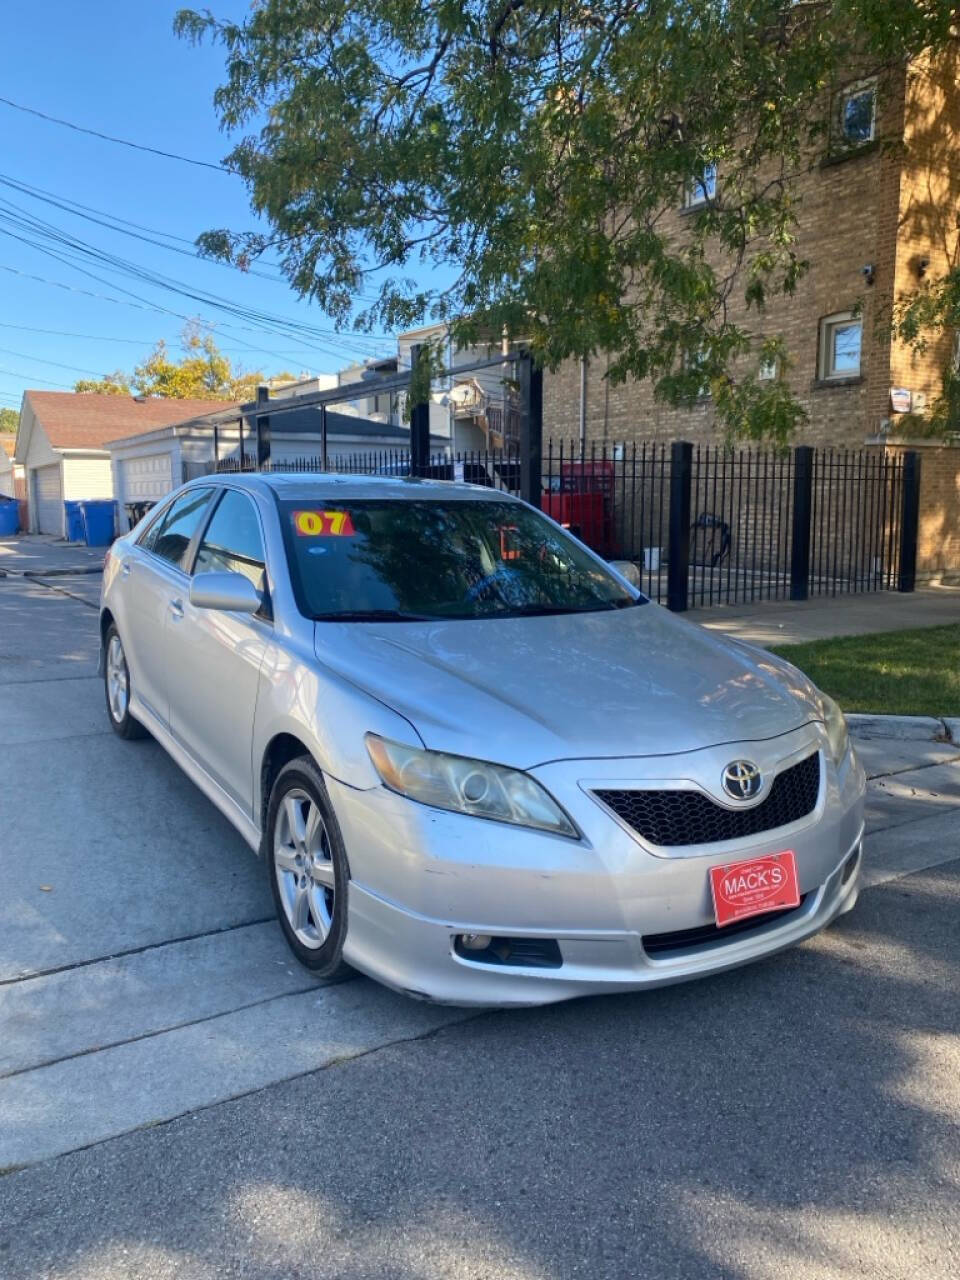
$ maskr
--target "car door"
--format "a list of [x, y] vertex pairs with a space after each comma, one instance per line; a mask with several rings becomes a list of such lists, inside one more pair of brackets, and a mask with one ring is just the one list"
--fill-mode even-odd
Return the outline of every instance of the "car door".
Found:
[[169, 694], [171, 731], [196, 761], [247, 814], [252, 813], [252, 738], [261, 663], [273, 635], [262, 528], [258, 509], [248, 494], [225, 487], [198, 541], [193, 573], [196, 577], [206, 572], [239, 572], [248, 577], [262, 594], [264, 603], [257, 615], [195, 608], [184, 592], [181, 616], [171, 615], [166, 632], [170, 680]]
[[168, 719], [167, 672], [168, 660], [165, 644], [167, 620], [171, 612], [187, 593], [189, 582], [185, 569], [191, 544], [203, 521], [213, 492], [211, 486], [187, 490], [172, 501], [145, 530], [123, 564], [120, 582], [123, 607], [120, 625], [134, 692], [150, 712], [166, 726]]

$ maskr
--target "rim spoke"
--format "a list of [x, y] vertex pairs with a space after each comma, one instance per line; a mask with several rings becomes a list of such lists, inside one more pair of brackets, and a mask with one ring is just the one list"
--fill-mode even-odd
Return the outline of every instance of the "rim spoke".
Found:
[[295, 861], [296, 857], [295, 850], [291, 847], [279, 841], [275, 848], [275, 864], [283, 871], [296, 874], [300, 871]]
[[298, 933], [306, 930], [310, 922], [310, 905], [308, 888], [301, 889], [298, 883], [291, 914], [291, 924]]
[[283, 804], [284, 813], [291, 842], [298, 853], [302, 854], [304, 850], [304, 836], [305, 832], [304, 819], [300, 800], [292, 794], [285, 796]]
[[335, 880], [333, 863], [330, 861], [323, 861], [315, 864], [313, 868], [313, 878], [316, 884], [330, 890], [334, 890], [335, 886]]
[[318, 806], [310, 801], [308, 808], [304, 830], [304, 840], [306, 852], [317, 853], [321, 845], [325, 830], [321, 814]]

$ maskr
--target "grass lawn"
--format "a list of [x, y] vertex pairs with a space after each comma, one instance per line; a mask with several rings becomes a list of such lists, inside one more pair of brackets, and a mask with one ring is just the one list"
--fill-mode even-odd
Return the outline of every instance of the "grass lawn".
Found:
[[804, 671], [822, 689], [836, 699], [845, 711], [942, 716], [960, 716], [960, 625], [941, 626], [780, 646], [772, 650]]

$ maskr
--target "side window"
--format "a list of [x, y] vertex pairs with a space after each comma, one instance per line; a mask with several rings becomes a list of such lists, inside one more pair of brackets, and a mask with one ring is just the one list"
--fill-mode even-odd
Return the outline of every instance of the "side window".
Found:
[[137, 544], [147, 550], [152, 552], [159, 531], [172, 504], [166, 502], [156, 510], [144, 530], [137, 539]]
[[192, 539], [205, 513], [212, 489], [190, 489], [172, 503], [163, 517], [149, 530], [143, 545], [155, 554], [186, 572], [186, 557]]
[[221, 499], [205, 532], [196, 559], [195, 574], [214, 571], [240, 573], [247, 577], [260, 592], [265, 592], [265, 556], [259, 520], [252, 502], [247, 496], [235, 490], [228, 489]]

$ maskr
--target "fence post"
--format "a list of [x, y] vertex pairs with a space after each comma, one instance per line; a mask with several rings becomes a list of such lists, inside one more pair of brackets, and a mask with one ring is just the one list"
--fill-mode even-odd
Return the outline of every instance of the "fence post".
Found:
[[814, 449], [810, 446], [799, 446], [794, 449], [794, 474], [791, 552], [791, 579], [790, 600], [803, 601], [808, 600], [813, 505], [812, 501], [813, 485]]
[[911, 450], [904, 453], [903, 466], [903, 481], [900, 532], [900, 547], [898, 591], [903, 592], [915, 591], [919, 519], [921, 467], [921, 458], [919, 452]]
[[271, 436], [270, 417], [259, 412], [269, 403], [269, 388], [265, 386], [258, 386], [256, 400], [258, 414], [256, 418], [256, 443], [257, 471], [261, 470], [264, 464], [270, 460], [271, 454]]
[[693, 445], [689, 442], [676, 441], [671, 446], [670, 501], [668, 544], [668, 566], [667, 605], [670, 610], [676, 612], [686, 611], [688, 604], [692, 470]]
[[517, 358], [517, 380], [519, 385], [520, 407], [520, 498], [539, 509], [542, 504], [543, 395], [543, 378], [542, 369], [535, 366], [529, 352], [525, 351]]

